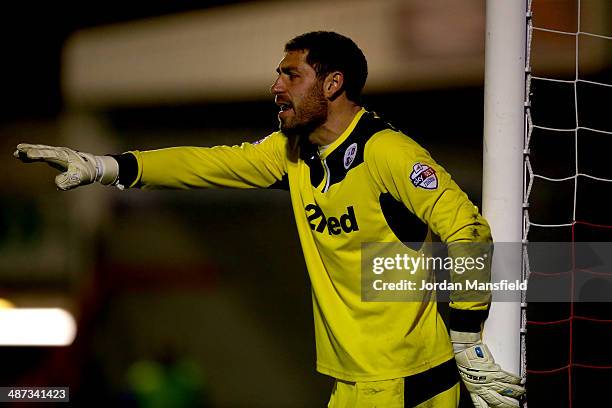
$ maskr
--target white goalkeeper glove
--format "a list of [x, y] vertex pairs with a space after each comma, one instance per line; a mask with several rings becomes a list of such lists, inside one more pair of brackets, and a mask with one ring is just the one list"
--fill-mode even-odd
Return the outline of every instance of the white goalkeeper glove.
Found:
[[526, 390], [521, 386], [522, 382], [521, 378], [505, 371], [494, 361], [493, 357], [485, 344], [481, 342], [479, 333], [458, 332], [451, 330], [451, 340], [455, 354], [455, 358], [460, 374], [465, 385], [470, 394], [473, 403], [476, 408], [514, 408], [519, 407], [519, 400]]
[[88, 153], [81, 152], [65, 147], [58, 147], [42, 145], [27, 144], [23, 143], [18, 145], [13, 155], [24, 162], [35, 162], [40, 161], [45, 162], [49, 165], [62, 171], [55, 179], [55, 183], [60, 190], [68, 190], [83, 185], [89, 184], [95, 181], [105, 185], [115, 184], [118, 178], [119, 167], [117, 162], [113, 157], [107, 156], [98, 156]]

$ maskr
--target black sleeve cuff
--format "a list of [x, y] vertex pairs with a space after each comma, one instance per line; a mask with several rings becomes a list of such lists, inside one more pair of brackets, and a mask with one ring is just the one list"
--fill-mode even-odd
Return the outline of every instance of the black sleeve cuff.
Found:
[[112, 157], [118, 162], [119, 168], [118, 184], [125, 186], [127, 188], [131, 186], [136, 180], [138, 176], [138, 163], [136, 157], [131, 153], [124, 153], [120, 155], [109, 155]]
[[481, 331], [482, 324], [488, 316], [489, 310], [467, 310], [455, 309], [451, 307], [449, 314], [449, 328], [454, 331], [476, 333]]

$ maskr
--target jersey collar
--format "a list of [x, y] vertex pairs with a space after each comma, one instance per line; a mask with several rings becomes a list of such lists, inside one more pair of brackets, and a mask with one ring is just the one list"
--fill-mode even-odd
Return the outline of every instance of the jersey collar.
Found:
[[319, 156], [322, 160], [329, 156], [336, 148], [344, 142], [353, 131], [359, 121], [363, 115], [367, 111], [362, 107], [352, 120], [348, 127], [344, 131], [338, 138], [327, 147], [323, 153]]

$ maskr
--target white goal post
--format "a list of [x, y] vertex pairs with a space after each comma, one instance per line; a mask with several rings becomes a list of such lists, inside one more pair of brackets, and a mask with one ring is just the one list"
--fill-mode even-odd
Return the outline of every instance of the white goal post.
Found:
[[[516, 243], [517, 250], [523, 238], [523, 159], [525, 120], [524, 104], [525, 98], [526, 18], [527, 0], [486, 0], [485, 74], [483, 166], [483, 214], [491, 224], [494, 242]], [[521, 373], [521, 304], [516, 302], [494, 302], [484, 328], [484, 339], [496, 360], [506, 371]], [[498, 275], [521, 277], [522, 260], [519, 250], [516, 257], [506, 258], [501, 263], [494, 255], [493, 278]]]

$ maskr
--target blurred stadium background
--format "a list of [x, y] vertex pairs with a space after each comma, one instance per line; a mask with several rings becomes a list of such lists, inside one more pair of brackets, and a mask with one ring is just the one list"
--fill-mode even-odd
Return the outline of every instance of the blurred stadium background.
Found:
[[[148, 2], [139, 4], [88, 2], [81, 5], [15, 3], [3, 7], [4, 22], [0, 30], [1, 80], [0, 139], [2, 150], [0, 233], [0, 298], [17, 307], [62, 307], [75, 317], [78, 335], [67, 347], [0, 347], [0, 385], [70, 386], [72, 402], [94, 406], [324, 407], [331, 390], [331, 380], [314, 371], [315, 355], [309, 284], [286, 193], [271, 191], [126, 192], [95, 186], [60, 194], [53, 185], [54, 172], [42, 165], [25, 166], [10, 158], [15, 145], [21, 141], [68, 146], [100, 154], [181, 145], [233, 144], [259, 139], [277, 128], [276, 108], [268, 91], [285, 42], [299, 33], [320, 29], [334, 30], [350, 36], [363, 48], [371, 68], [364, 103], [429, 149], [479, 206], [481, 187], [484, 44], [484, 5], [480, 0], [351, 1], [207, 1]], [[573, 71], [573, 49], [551, 35], [538, 43], [538, 63], [545, 72], [560, 73]], [[592, 45], [583, 62], [594, 75], [610, 75], [610, 45]], [[575, 1], [539, 1], [540, 15], [555, 21], [575, 20]], [[587, 21], [597, 27], [610, 28], [610, 4], [604, 0], [585, 0]], [[541, 208], [554, 207], [552, 193], [541, 196]]]

